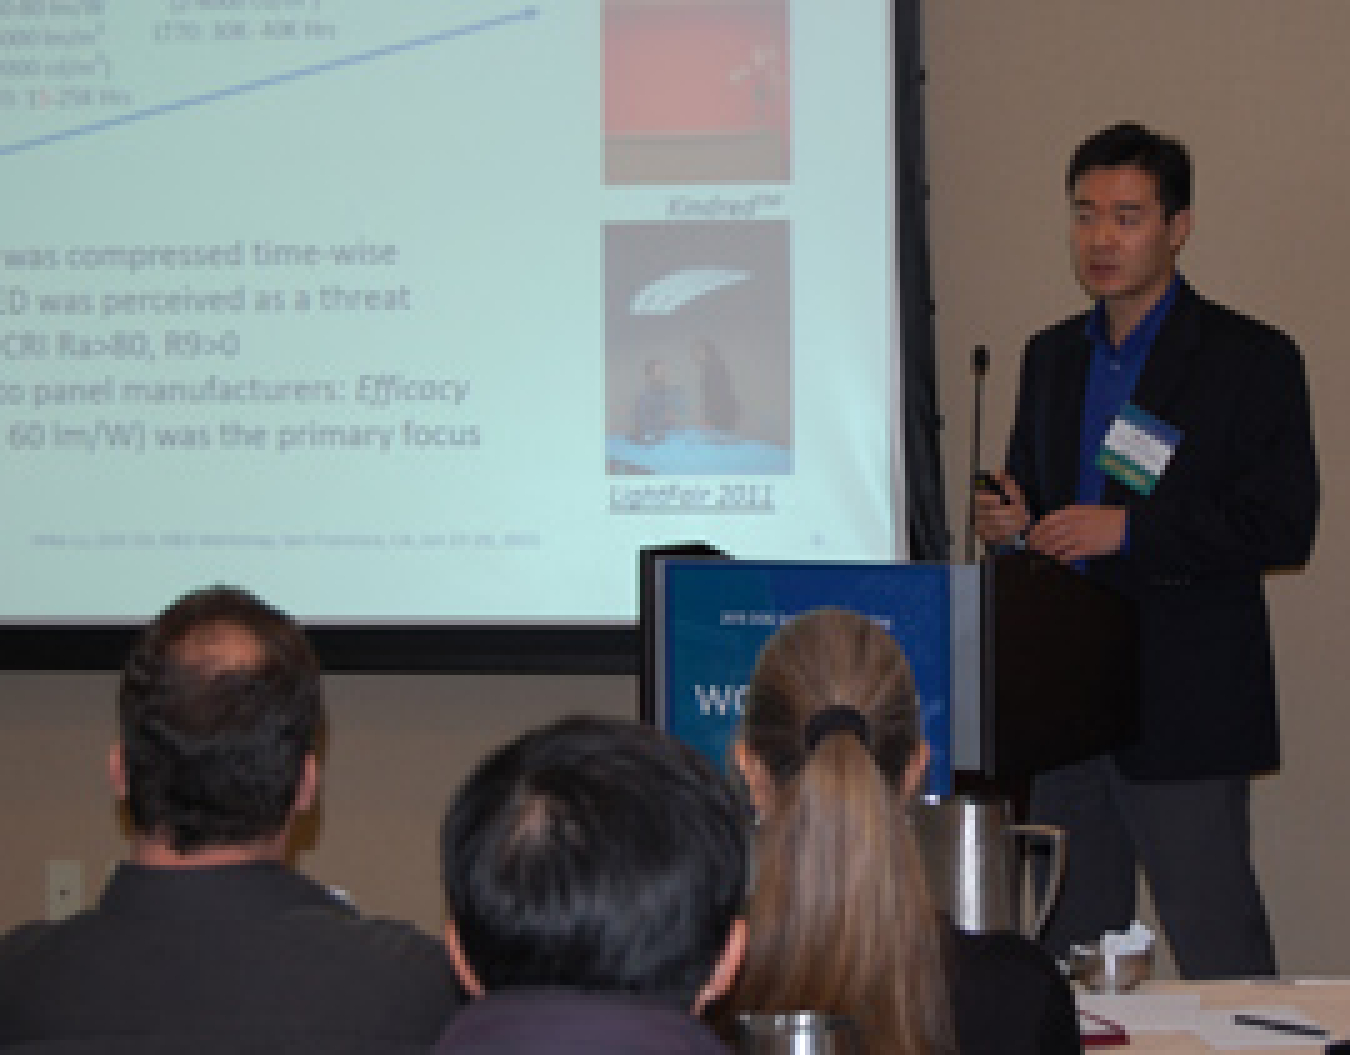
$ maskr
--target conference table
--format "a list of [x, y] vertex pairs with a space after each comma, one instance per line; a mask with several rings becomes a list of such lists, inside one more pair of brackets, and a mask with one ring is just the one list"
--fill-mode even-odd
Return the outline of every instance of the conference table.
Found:
[[[1128, 994], [1117, 996], [1077, 993], [1080, 1013], [1085, 1010], [1124, 1026], [1129, 1036], [1128, 1043], [1108, 1050], [1166, 1055], [1184, 1055], [1230, 1050], [1258, 1055], [1302, 1050], [1320, 1052], [1331, 1042], [1350, 1038], [1350, 979], [1329, 978], [1250, 981], [1197, 982], [1150, 981]], [[1237, 1025], [1232, 1016], [1245, 1013], [1281, 1022], [1321, 1026], [1330, 1034], [1323, 1038], [1285, 1034], [1257, 1027]]]

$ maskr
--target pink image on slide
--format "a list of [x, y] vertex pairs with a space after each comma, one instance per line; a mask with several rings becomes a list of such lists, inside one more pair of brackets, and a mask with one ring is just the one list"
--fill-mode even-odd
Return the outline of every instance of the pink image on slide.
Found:
[[791, 131], [788, 0], [725, 0], [693, 3], [686, 0], [607, 0], [605, 8], [605, 88], [606, 182], [610, 184], [741, 182], [780, 182], [789, 180]]

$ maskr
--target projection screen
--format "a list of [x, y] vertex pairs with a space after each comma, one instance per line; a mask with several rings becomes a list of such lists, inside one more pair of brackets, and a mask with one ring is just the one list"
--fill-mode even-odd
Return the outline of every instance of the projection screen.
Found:
[[0, 521], [0, 650], [8, 667], [101, 663], [81, 656], [198, 585], [241, 584], [318, 627], [397, 633], [397, 658], [336, 665], [457, 666], [456, 639], [504, 654], [632, 626], [639, 547], [698, 539], [740, 558], [860, 561], [904, 557], [899, 320], [895, 293], [890, 2], [782, 0], [395, 0], [0, 0], [0, 341], [4, 514]]

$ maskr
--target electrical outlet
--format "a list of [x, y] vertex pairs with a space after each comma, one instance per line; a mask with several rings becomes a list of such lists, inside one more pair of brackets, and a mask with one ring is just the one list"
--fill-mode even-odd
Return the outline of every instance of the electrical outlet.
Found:
[[46, 862], [46, 881], [47, 918], [52, 921], [63, 919], [81, 910], [84, 904], [83, 887], [83, 868], [80, 860], [62, 859], [53, 859]]

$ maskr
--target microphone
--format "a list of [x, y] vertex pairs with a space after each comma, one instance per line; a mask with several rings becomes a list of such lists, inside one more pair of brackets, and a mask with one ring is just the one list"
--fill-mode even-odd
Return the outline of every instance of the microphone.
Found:
[[974, 510], [974, 482], [980, 474], [984, 380], [990, 365], [991, 357], [987, 346], [980, 344], [973, 349], [971, 357], [971, 368], [974, 379], [974, 397], [970, 454], [970, 466], [968, 494], [968, 513], [966, 525], [964, 552], [966, 563], [973, 563], [975, 559]]

